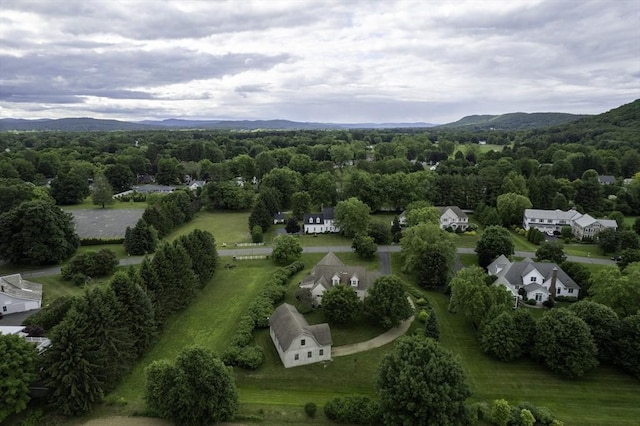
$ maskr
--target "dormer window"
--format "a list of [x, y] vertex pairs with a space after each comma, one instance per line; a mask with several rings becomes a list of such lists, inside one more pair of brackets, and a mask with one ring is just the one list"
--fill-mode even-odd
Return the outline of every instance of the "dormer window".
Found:
[[305, 346], [306, 342], [306, 341], [305, 339], [301, 339], [301, 346]]
[[536, 282], [537, 281], [537, 277], [531, 277], [531, 282]]
[[313, 219], [311, 216], [309, 219], [309, 223], [313, 223]]
[[318, 218], [320, 217], [316, 218], [316, 223], [319, 224], [320, 222], [320, 218]]
[[337, 285], [339, 284], [340, 280], [338, 276], [336, 275], [335, 274], [332, 278], [332, 285], [336, 286]]
[[356, 276], [352, 276], [354, 277], [351, 277], [350, 282], [351, 286], [356, 287], [358, 286], [359, 281], [357, 277]]

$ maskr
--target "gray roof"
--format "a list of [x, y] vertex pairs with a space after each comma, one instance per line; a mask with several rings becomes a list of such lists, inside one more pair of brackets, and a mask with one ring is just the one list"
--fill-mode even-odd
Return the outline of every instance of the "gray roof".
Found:
[[334, 208], [332, 207], [328, 207], [323, 209], [323, 213], [322, 211], [325, 220], [333, 220], [334, 218]]
[[548, 290], [544, 287], [541, 285], [537, 283], [532, 283], [523, 287], [526, 292], [529, 293], [533, 291], [538, 291], [542, 290], [543, 292], [548, 293]]
[[558, 209], [554, 210], [529, 209], [525, 209], [524, 217], [540, 219], [561, 220], [569, 220], [573, 219], [576, 215], [580, 215], [580, 213], [573, 209], [567, 211], [563, 211]]
[[468, 216], [457, 206], [439, 206], [437, 207], [439, 210], [441, 215], [445, 213], [447, 210], [451, 209], [455, 215], [459, 218], [465, 218]]
[[[367, 271], [363, 266], [347, 266], [331, 252], [330, 252], [314, 266], [310, 274], [303, 278], [301, 285], [314, 288], [320, 284], [327, 289], [333, 288], [332, 279], [337, 274], [341, 284], [359, 290], [366, 290], [373, 286], [374, 282], [381, 274], [376, 271]], [[350, 280], [353, 276], [357, 277], [358, 281], [357, 287], [351, 287]]]
[[602, 175], [598, 176], [599, 183], [604, 184], [614, 184], [616, 181], [615, 177], [611, 175]]
[[321, 224], [328, 220], [334, 220], [334, 207], [328, 207], [323, 209], [322, 213], [308, 213], [304, 214], [303, 219], [303, 223], [309, 224], [309, 219], [313, 217], [313, 223], [316, 223], [316, 218], [320, 218]]
[[20, 274], [14, 274], [0, 277], [0, 292], [4, 293], [10, 296], [22, 299], [33, 300], [42, 300], [42, 285], [37, 283], [30, 282], [23, 279]]
[[285, 303], [276, 308], [269, 320], [269, 323], [283, 351], [286, 351], [294, 340], [301, 335], [305, 335], [313, 337], [320, 346], [332, 345], [332, 340], [329, 325], [325, 323], [313, 325], [309, 326], [306, 320], [297, 310], [294, 306]]
[[133, 186], [133, 189], [138, 192], [144, 193], [167, 192], [173, 192], [176, 188], [172, 186], [159, 185], [151, 184], [146, 184], [142, 185]]
[[530, 261], [513, 262], [510, 267], [507, 265], [507, 271], [503, 274], [506, 280], [513, 285], [523, 285], [522, 277], [533, 270], [534, 268], [544, 276], [545, 280], [550, 279], [554, 268], [558, 270], [557, 275], [558, 279], [568, 288], [580, 289], [580, 286], [572, 279], [555, 263], [538, 262], [534, 262]]
[[274, 214], [273, 218], [275, 219], [273, 220], [284, 220], [285, 218], [285, 214], [280, 212], [279, 212], [275, 214]]

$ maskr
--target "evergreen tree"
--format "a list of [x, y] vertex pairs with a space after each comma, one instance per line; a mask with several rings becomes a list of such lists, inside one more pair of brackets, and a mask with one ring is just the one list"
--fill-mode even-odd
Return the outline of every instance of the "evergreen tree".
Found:
[[152, 263], [153, 268], [158, 279], [159, 287], [157, 292], [154, 292], [157, 304], [156, 309], [156, 317], [162, 323], [170, 315], [187, 307], [195, 295], [195, 290], [198, 286], [198, 278], [192, 268], [192, 262], [186, 250], [180, 244], [174, 243], [172, 244], [164, 243], [157, 251], [153, 258]]
[[133, 255], [142, 255], [154, 252], [158, 241], [158, 234], [154, 227], [149, 225], [143, 218], [140, 218], [133, 229], [128, 226], [125, 232], [124, 246], [128, 254]]
[[132, 268], [130, 273], [121, 272], [117, 272], [111, 280], [110, 285], [118, 304], [118, 314], [122, 321], [127, 327], [133, 339], [133, 350], [138, 358], [143, 355], [152, 342], [156, 332], [155, 314], [151, 302], [150, 298], [147, 294], [137, 282], [138, 278]]
[[193, 272], [197, 275], [199, 283], [199, 288], [203, 288], [213, 276], [216, 269], [218, 258], [218, 254], [216, 249], [215, 240], [211, 233], [196, 229], [189, 234], [181, 237], [176, 241], [183, 246], [191, 259]]
[[262, 200], [258, 199], [253, 208], [248, 220], [249, 230], [252, 230], [255, 225], [259, 225], [262, 229], [264, 233], [267, 231], [273, 222], [273, 216], [269, 212], [267, 208]]
[[63, 415], [72, 416], [81, 414], [90, 411], [93, 405], [101, 400], [103, 396], [102, 380], [98, 377], [100, 369], [99, 365], [103, 362], [97, 349], [91, 341], [86, 338], [89, 330], [93, 325], [89, 323], [86, 313], [73, 308], [63, 322], [58, 325], [50, 334], [51, 344], [45, 352], [42, 367], [44, 382], [48, 389], [47, 397], [50, 404]]

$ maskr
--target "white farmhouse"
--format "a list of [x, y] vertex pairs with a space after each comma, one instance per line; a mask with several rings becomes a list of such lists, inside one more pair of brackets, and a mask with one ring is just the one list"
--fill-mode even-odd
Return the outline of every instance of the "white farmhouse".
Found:
[[334, 207], [323, 208], [322, 213], [308, 213], [303, 216], [303, 229], [304, 233], [336, 233], [341, 230], [334, 223]]
[[42, 299], [42, 285], [37, 283], [30, 282], [23, 279], [20, 274], [15, 274], [0, 277], [0, 305], [2, 314], [9, 314], [27, 311], [40, 308]]
[[331, 353], [332, 341], [330, 329], [327, 323], [309, 325], [305, 319], [294, 306], [285, 303], [277, 307], [269, 320], [270, 328], [270, 335], [285, 368], [287, 368], [331, 360]]

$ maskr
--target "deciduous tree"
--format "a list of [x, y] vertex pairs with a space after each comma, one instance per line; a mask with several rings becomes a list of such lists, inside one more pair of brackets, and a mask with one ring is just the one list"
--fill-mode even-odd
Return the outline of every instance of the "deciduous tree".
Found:
[[395, 344], [393, 351], [386, 355], [381, 362], [377, 382], [377, 387], [383, 419], [385, 425], [431, 424], [436, 425], [454, 425], [466, 422], [465, 400], [471, 395], [463, 369], [452, 355], [441, 348], [435, 340], [418, 335], [400, 337]]
[[376, 322], [385, 328], [397, 327], [401, 322], [411, 317], [414, 311], [408, 299], [405, 288], [401, 280], [396, 275], [389, 275], [378, 278], [375, 283], [374, 287], [369, 290], [364, 302], [365, 310], [368, 315]]
[[103, 209], [107, 205], [112, 205], [115, 201], [113, 198], [113, 191], [111, 186], [105, 176], [101, 173], [94, 175], [92, 195], [92, 201], [94, 205], [101, 205]]
[[347, 324], [355, 320], [361, 312], [362, 304], [357, 295], [354, 289], [346, 285], [337, 285], [324, 293], [322, 299], [322, 308], [326, 317], [329, 322]]
[[504, 226], [517, 225], [521, 224], [523, 219], [525, 210], [532, 208], [532, 203], [526, 196], [515, 193], [507, 193], [498, 196], [496, 205], [497, 211], [502, 223]]
[[352, 241], [352, 247], [358, 256], [364, 259], [371, 259], [375, 257], [377, 250], [377, 246], [373, 238], [369, 236], [361, 234], [357, 234]]
[[548, 261], [559, 265], [564, 262], [567, 258], [564, 252], [564, 248], [562, 244], [558, 242], [554, 241], [550, 242], [548, 241], [543, 242], [535, 253], [535, 256], [538, 261]]
[[299, 259], [302, 253], [302, 247], [298, 237], [291, 235], [278, 235], [273, 239], [274, 247], [272, 253], [273, 260], [279, 264], [287, 264], [295, 260]]
[[489, 226], [484, 231], [476, 246], [475, 251], [478, 255], [478, 261], [480, 266], [485, 268], [496, 258], [500, 255], [511, 256], [514, 252], [514, 245], [509, 231], [501, 226]]
[[340, 228], [340, 232], [351, 239], [358, 234], [366, 234], [370, 220], [369, 216], [370, 212], [370, 207], [355, 197], [353, 197], [338, 203], [335, 208], [334, 217], [334, 223]]

